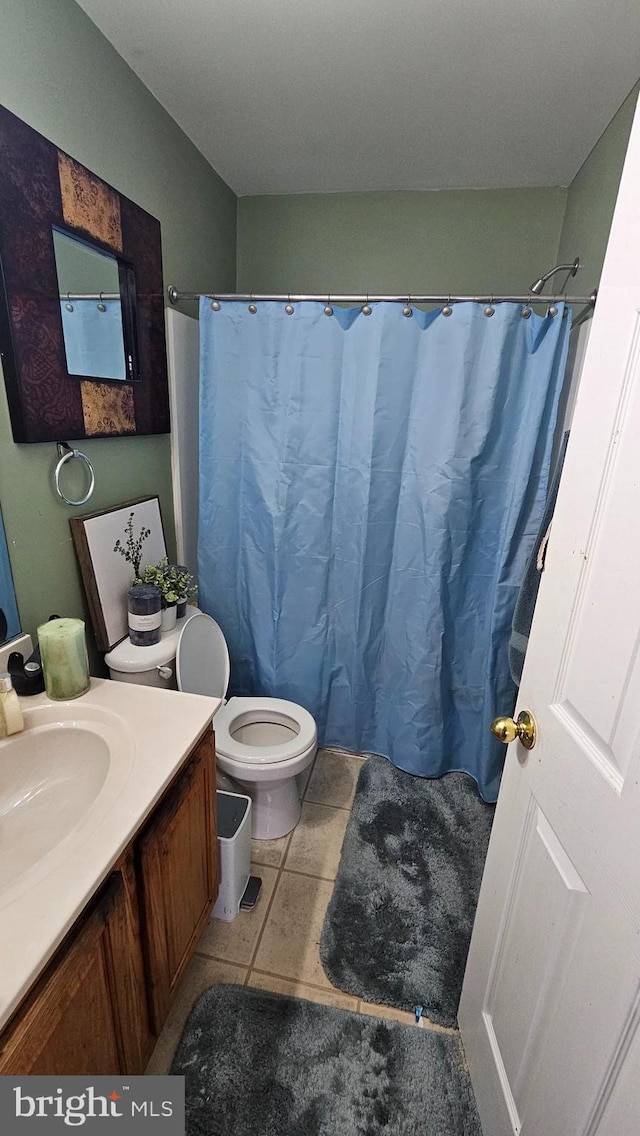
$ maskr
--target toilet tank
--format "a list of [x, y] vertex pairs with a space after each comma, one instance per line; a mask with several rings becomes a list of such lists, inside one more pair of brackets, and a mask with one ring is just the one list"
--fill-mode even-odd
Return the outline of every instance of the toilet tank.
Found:
[[139, 684], [167, 689], [177, 689], [176, 670], [175, 664], [178, 641], [183, 627], [200, 610], [194, 607], [188, 607], [186, 615], [182, 619], [178, 620], [174, 629], [162, 635], [158, 643], [150, 646], [137, 646], [131, 643], [128, 636], [105, 655], [105, 662], [109, 669], [109, 675], [112, 680]]
[[109, 666], [109, 676], [111, 680], [134, 683], [166, 689], [177, 689], [177, 684], [175, 676], [175, 658], [157, 667], [136, 671], [122, 671]]

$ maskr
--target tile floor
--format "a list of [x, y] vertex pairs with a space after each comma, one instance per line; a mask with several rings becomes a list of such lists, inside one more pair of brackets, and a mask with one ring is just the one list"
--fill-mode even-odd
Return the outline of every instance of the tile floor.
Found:
[[321, 749], [300, 790], [303, 803], [301, 820], [292, 833], [276, 841], [252, 841], [253, 873], [263, 878], [261, 894], [254, 910], [239, 914], [231, 924], [211, 919], [201, 938], [195, 954], [183, 978], [172, 1009], [146, 1071], [149, 1075], [167, 1072], [191, 1006], [204, 989], [218, 983], [236, 983], [300, 997], [372, 1015], [413, 1023], [413, 1015], [388, 1007], [367, 1003], [337, 990], [325, 976], [319, 957], [319, 941], [339, 862], [342, 843], [363, 758], [335, 750]]

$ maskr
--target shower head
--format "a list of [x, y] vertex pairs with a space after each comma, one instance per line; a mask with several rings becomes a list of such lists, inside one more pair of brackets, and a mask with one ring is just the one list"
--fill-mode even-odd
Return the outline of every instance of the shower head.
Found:
[[567, 271], [570, 276], [575, 276], [580, 266], [580, 262], [579, 257], [576, 257], [572, 264], [561, 264], [556, 266], [551, 270], [536, 280], [530, 287], [529, 291], [539, 296], [542, 293], [545, 283], [555, 274], [560, 271]]

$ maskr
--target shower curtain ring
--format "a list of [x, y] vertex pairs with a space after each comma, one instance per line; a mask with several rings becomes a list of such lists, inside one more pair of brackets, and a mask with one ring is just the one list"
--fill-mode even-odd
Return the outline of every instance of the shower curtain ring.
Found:
[[413, 313], [411, 305], [411, 299], [410, 294], [407, 298], [406, 305], [403, 307], [402, 312], [403, 316], [407, 317], [411, 317]]
[[369, 295], [367, 292], [366, 299], [366, 303], [362, 306], [361, 310], [363, 315], [368, 316], [373, 312], [369, 304]]
[[257, 307], [253, 299], [253, 294], [250, 294], [250, 302], [248, 306], [248, 311], [252, 314], [256, 314], [257, 310]]
[[103, 301], [103, 293], [101, 290], [99, 293], [99, 301], [97, 305], [97, 310], [101, 312], [106, 312], [106, 306]]
[[532, 314], [532, 293], [530, 289], [526, 304], [522, 307], [520, 313], [523, 318], [528, 319]]
[[549, 304], [547, 311], [547, 315], [552, 318], [558, 314], [558, 310], [556, 297], [554, 296]]
[[495, 313], [495, 309], [493, 303], [494, 298], [492, 293], [489, 303], [484, 309], [484, 315], [488, 317], [492, 317]]
[[330, 293], [327, 297], [327, 302], [324, 308], [324, 314], [330, 317], [333, 313], [333, 308], [330, 301]]
[[288, 302], [285, 306], [285, 310], [286, 314], [290, 315], [294, 313], [294, 307], [291, 302], [291, 296], [289, 292], [288, 297]]
[[65, 304], [65, 309], [69, 312], [73, 312], [74, 309], [72, 303], [70, 302], [71, 298], [70, 293], [69, 291], [67, 294], [67, 301]]
[[214, 311], [220, 311], [221, 307], [221, 306], [218, 300], [214, 297], [213, 296], [211, 303], [211, 309]]
[[451, 295], [449, 294], [446, 304], [442, 307], [441, 313], [444, 317], [448, 317], [452, 315], [453, 310], [451, 304]]

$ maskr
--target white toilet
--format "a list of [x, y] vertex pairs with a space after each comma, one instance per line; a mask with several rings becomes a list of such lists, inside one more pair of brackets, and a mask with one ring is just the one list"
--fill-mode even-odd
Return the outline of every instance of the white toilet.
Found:
[[230, 670], [228, 649], [222, 631], [213, 619], [193, 607], [174, 630], [162, 636], [158, 644], [148, 647], [134, 646], [127, 637], [105, 656], [111, 679], [180, 690], [220, 698], [223, 702], [214, 718], [217, 765], [241, 784], [252, 798], [252, 836], [257, 839], [273, 839], [289, 833], [298, 822], [301, 809], [296, 776], [306, 770], [314, 759], [317, 746], [316, 724], [311, 714], [296, 703], [269, 697], [235, 697], [225, 702]]

